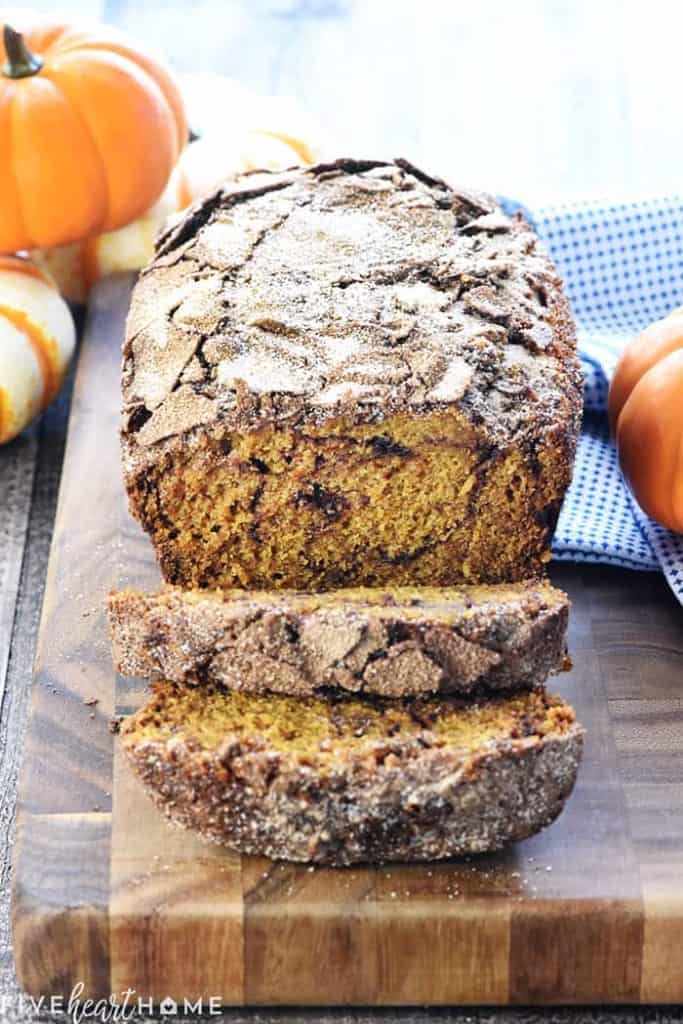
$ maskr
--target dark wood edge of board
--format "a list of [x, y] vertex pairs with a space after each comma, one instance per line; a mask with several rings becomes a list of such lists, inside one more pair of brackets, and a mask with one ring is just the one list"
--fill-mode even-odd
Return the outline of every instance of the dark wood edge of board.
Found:
[[[76, 985], [82, 982], [85, 997], [99, 998], [110, 992], [109, 937], [109, 879], [102, 869], [107, 864], [111, 821], [110, 813], [88, 815], [21, 815], [17, 831], [11, 912], [16, 973], [22, 988], [34, 997], [57, 995], [68, 998]], [[77, 845], [93, 863], [93, 874], [88, 887], [84, 888], [80, 874], [69, 877], [68, 866]]]
[[[109, 929], [112, 737], [108, 726], [113, 710], [115, 676], [104, 648], [95, 665], [87, 660], [92, 638], [106, 635], [104, 606], [83, 606], [84, 580], [96, 577], [95, 591], [107, 594], [112, 553], [91, 550], [90, 538], [83, 524], [82, 507], [111, 499], [97, 474], [74, 474], [69, 467], [112, 458], [118, 463], [118, 410], [104, 407], [91, 382], [119, 372], [124, 321], [134, 274], [111, 276], [99, 284], [87, 315], [76, 374], [37, 647], [25, 747], [21, 765], [11, 899], [11, 916], [16, 973], [21, 986], [32, 995], [68, 995], [76, 983], [83, 982], [86, 994], [110, 994]], [[85, 859], [90, 869], [86, 885], [77, 867]]]

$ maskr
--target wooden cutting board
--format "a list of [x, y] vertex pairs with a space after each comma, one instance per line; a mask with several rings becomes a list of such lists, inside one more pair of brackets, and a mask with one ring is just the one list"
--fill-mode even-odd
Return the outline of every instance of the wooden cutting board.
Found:
[[126, 277], [105, 280], [94, 295], [80, 357], [46, 590], [21, 785], [14, 876], [13, 919], [17, 973], [31, 994], [68, 993], [79, 980], [94, 997], [133, 988], [144, 999], [219, 997], [224, 1004], [502, 1004], [683, 1001], [683, 615], [659, 577], [586, 566], [553, 566], [553, 580], [568, 590], [573, 602], [570, 639], [574, 670], [553, 683], [575, 706], [587, 730], [585, 757], [575, 792], [560, 820], [543, 834], [499, 855], [436, 864], [316, 870], [230, 854], [166, 824], [130, 774], [109, 729], [110, 718], [139, 706], [145, 695], [141, 684], [116, 678], [111, 666], [102, 604], [112, 585], [156, 586], [160, 580], [149, 543], [127, 514], [118, 460], [119, 349], [132, 280]]

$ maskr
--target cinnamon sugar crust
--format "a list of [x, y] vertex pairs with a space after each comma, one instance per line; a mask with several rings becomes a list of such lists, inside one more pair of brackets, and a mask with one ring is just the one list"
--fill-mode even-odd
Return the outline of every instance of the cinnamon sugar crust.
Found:
[[276, 696], [261, 697], [218, 690], [205, 691], [163, 683], [156, 686], [150, 703], [121, 726], [123, 749], [154, 801], [173, 821], [242, 853], [339, 866], [362, 861], [427, 860], [493, 850], [538, 832], [558, 815], [573, 787], [582, 750], [583, 732], [570, 708], [555, 697], [534, 693], [467, 705], [453, 699], [383, 702], [345, 698], [336, 701]]
[[231, 591], [187, 591], [171, 586], [155, 594], [120, 590], [109, 595], [109, 615], [115, 668], [124, 675], [163, 679], [188, 685], [218, 684], [231, 689], [254, 693], [276, 692], [304, 696], [326, 688], [395, 698], [445, 692], [471, 695], [481, 690], [511, 690], [542, 685], [550, 672], [562, 671], [566, 662], [566, 630], [569, 604], [566, 595], [544, 582], [530, 581], [519, 584], [449, 588], [407, 588], [340, 590], [325, 594]]

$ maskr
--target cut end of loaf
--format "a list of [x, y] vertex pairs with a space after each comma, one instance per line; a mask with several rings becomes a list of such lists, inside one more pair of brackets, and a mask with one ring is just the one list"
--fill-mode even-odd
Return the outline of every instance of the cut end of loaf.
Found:
[[152, 797], [172, 820], [247, 854], [338, 865], [366, 861], [434, 859], [495, 849], [536, 832], [556, 818], [573, 786], [582, 748], [582, 731], [571, 708], [555, 697], [534, 693], [466, 705], [457, 699], [382, 702], [348, 698], [331, 700], [252, 696], [215, 689], [202, 692], [161, 682], [148, 705], [121, 726], [125, 753]]
[[519, 580], [543, 573], [560, 504], [572, 472], [569, 447], [552, 434], [530, 454], [516, 448], [505, 452], [489, 450], [460, 413], [439, 413], [419, 417], [396, 416], [374, 426], [338, 421], [305, 431], [264, 429], [243, 434], [208, 431], [183, 448], [166, 454], [159, 465], [149, 466], [130, 483], [131, 508], [153, 539], [166, 581], [188, 587], [324, 590], [350, 586], [431, 585]]

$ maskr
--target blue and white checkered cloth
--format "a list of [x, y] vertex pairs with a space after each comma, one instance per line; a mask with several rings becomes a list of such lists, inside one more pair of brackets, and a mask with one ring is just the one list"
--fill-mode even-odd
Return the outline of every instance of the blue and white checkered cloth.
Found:
[[609, 380], [624, 344], [648, 324], [683, 304], [683, 197], [614, 204], [588, 202], [553, 206], [530, 210], [506, 199], [502, 203], [509, 212], [521, 209], [543, 239], [564, 280], [577, 322], [580, 353], [585, 376], [584, 424], [579, 443], [573, 481], [565, 500], [552, 546], [555, 559], [603, 563], [634, 569], [662, 571], [678, 600], [683, 604], [683, 534], [674, 534], [653, 522], [638, 506], [623, 479], [608, 429], [606, 413]]

